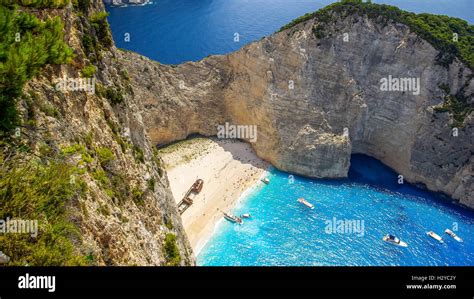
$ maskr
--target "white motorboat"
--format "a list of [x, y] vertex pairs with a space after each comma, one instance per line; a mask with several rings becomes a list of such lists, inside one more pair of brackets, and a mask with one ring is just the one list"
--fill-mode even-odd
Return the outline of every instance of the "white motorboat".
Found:
[[398, 238], [390, 234], [387, 235], [383, 237], [383, 241], [384, 241], [390, 244], [397, 246], [404, 247], [408, 247], [408, 244], [402, 241]]
[[297, 201], [300, 203], [301, 203], [311, 209], [314, 209], [314, 205], [310, 203], [303, 198], [299, 198]]
[[444, 243], [441, 237], [432, 231], [428, 231], [430, 232], [427, 232], [427, 235], [441, 243]]
[[260, 180], [262, 181], [262, 182], [266, 184], [269, 184], [270, 180], [268, 178], [264, 178]]
[[241, 218], [230, 214], [224, 213], [224, 218], [233, 223], [243, 224], [243, 220]]
[[244, 213], [246, 214], [242, 214], [241, 217], [242, 218], [249, 218], [252, 216], [248, 213]]
[[446, 229], [445, 232], [447, 234], [453, 238], [458, 242], [463, 242], [463, 240], [452, 231], [450, 229]]

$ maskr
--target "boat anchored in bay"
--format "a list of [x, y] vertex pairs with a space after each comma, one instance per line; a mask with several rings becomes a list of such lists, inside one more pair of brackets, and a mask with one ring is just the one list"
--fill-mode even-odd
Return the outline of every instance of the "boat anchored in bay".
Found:
[[224, 212], [224, 218], [233, 223], [243, 224], [243, 220], [239, 217], [229, 214]]
[[428, 231], [430, 232], [427, 232], [427, 235], [439, 242], [441, 243], [445, 243], [444, 242], [441, 237], [432, 231]]
[[252, 216], [248, 213], [244, 213], [246, 214], [243, 214], [239, 217], [244, 218], [249, 218]]
[[450, 229], [446, 229], [445, 232], [447, 234], [453, 238], [458, 242], [463, 242], [463, 240], [452, 231]]
[[397, 237], [390, 234], [387, 235], [383, 237], [383, 241], [384, 241], [390, 244], [401, 247], [408, 247], [408, 244], [402, 241], [398, 238]]
[[302, 204], [311, 209], [314, 209], [314, 205], [310, 203], [303, 198], [298, 198], [298, 200], [297, 201]]

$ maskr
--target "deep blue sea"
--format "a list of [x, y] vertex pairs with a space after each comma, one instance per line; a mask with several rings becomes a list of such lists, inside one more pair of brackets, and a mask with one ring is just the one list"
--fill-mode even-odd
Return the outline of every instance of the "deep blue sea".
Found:
[[[110, 14], [108, 19], [111, 25], [113, 36], [117, 46], [134, 51], [165, 64], [175, 64], [187, 61], [196, 61], [213, 54], [224, 54], [237, 50], [246, 44], [259, 39], [274, 32], [292, 20], [306, 13], [314, 11], [336, 1], [332, 0], [154, 0], [152, 4], [141, 6], [117, 7], [107, 7]], [[458, 17], [474, 23], [474, 0], [384, 0], [372, 2], [395, 5], [403, 9], [417, 13], [426, 12]], [[234, 40], [238, 33], [238, 41]]]
[[[448, 199], [406, 183], [399, 184], [397, 174], [375, 159], [361, 155], [353, 155], [348, 180], [316, 180], [296, 176], [292, 178], [286, 173], [274, 169], [270, 170], [270, 185], [260, 184], [231, 211], [235, 215], [250, 213], [251, 219], [244, 219], [243, 225], [233, 224], [225, 220], [218, 223], [213, 236], [196, 257], [198, 265], [219, 266], [229, 265], [238, 266], [277, 265], [281, 266], [342, 265], [360, 266], [367, 265], [474, 265], [474, 213], [454, 204]], [[382, 236], [392, 233], [408, 244], [406, 249], [382, 242]], [[359, 225], [340, 230], [328, 230], [328, 222], [332, 228], [345, 220], [358, 221]], [[463, 239], [464, 243], [459, 243], [444, 233], [445, 228], [458, 229], [455, 233]], [[296, 201], [301, 196], [316, 206], [312, 211]], [[426, 235], [426, 231], [434, 231], [444, 239], [444, 245]]]
[[[198, 265], [474, 265], [474, 213], [453, 204], [447, 199], [405, 183], [400, 185], [396, 174], [376, 160], [366, 156], [354, 155], [348, 180], [313, 180], [296, 176], [289, 178], [289, 174], [274, 169], [270, 169], [271, 184], [258, 187], [242, 200], [232, 212], [236, 214], [251, 213], [253, 217], [240, 226], [222, 220], [217, 226], [215, 233], [197, 257]], [[270, 34], [297, 17], [325, 6], [335, 1], [326, 0], [155, 0], [152, 4], [142, 6], [108, 7], [110, 23], [116, 46], [134, 51], [166, 64], [175, 64], [187, 61], [196, 61], [213, 54], [224, 54], [237, 50], [246, 44]], [[474, 23], [474, 0], [385, 0], [372, 2], [391, 4], [412, 12], [427, 12], [458, 17]], [[335, 231], [328, 230], [328, 221], [338, 223], [346, 220], [364, 224], [363, 234], [349, 230]], [[390, 232], [409, 244], [407, 248], [396, 247], [382, 242], [382, 237]], [[459, 244], [443, 232], [447, 227], [455, 231], [465, 241]], [[425, 235], [428, 230], [433, 230], [445, 239], [445, 244], [441, 244]], [[309, 210], [295, 200], [302, 196], [315, 205], [315, 210]]]

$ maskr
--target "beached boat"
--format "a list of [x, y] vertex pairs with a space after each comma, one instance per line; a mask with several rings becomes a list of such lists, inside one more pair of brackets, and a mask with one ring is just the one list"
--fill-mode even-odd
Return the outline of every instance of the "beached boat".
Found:
[[264, 178], [260, 180], [262, 181], [262, 182], [266, 184], [269, 184], [270, 180], [268, 178]]
[[441, 243], [444, 243], [441, 237], [432, 231], [428, 231], [430, 232], [427, 232], [427, 235]]
[[194, 198], [197, 194], [199, 194], [202, 189], [203, 185], [203, 180], [201, 179], [197, 179], [189, 189], [186, 193], [183, 198], [178, 204], [178, 210], [180, 214], [182, 214], [193, 204]]
[[252, 216], [248, 213], [244, 213], [246, 214], [242, 214], [241, 217], [242, 218], [249, 218]]
[[241, 218], [230, 214], [224, 213], [224, 218], [233, 223], [243, 224], [243, 220]]
[[408, 244], [402, 241], [398, 238], [390, 234], [387, 235], [383, 237], [383, 241], [384, 241], [390, 244], [397, 246], [404, 247], [408, 247]]
[[299, 198], [297, 201], [300, 203], [301, 203], [311, 209], [314, 209], [314, 205], [310, 203], [303, 198]]
[[452, 231], [450, 229], [446, 229], [445, 232], [447, 234], [453, 238], [458, 242], [463, 242], [463, 240]]
[[191, 189], [192, 189], [193, 192], [198, 193], [202, 190], [203, 184], [203, 180], [201, 179], [197, 179], [199, 180], [196, 180]]

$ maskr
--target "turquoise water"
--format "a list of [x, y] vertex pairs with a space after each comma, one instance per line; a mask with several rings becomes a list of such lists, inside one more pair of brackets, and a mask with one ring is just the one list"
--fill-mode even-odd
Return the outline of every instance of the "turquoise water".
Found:
[[[358, 265], [474, 265], [474, 213], [451, 203], [448, 199], [436, 194], [425, 191], [409, 184], [398, 184], [398, 175], [375, 159], [354, 154], [348, 180], [314, 180], [295, 176], [292, 184], [287, 173], [272, 169], [269, 177], [271, 181], [269, 185], [260, 185], [231, 212], [236, 215], [250, 213], [252, 218], [244, 220], [244, 225], [236, 225], [226, 221], [220, 221], [213, 236], [197, 256], [198, 265], [214, 266], [301, 265]], [[333, 220], [335, 216], [336, 220], [364, 220], [364, 232], [346, 230], [337, 232], [327, 231], [327, 220]], [[384, 243], [381, 238], [388, 233], [394, 234], [407, 243], [409, 247], [403, 248]], [[460, 244], [443, 232], [447, 228], [458, 228], [457, 234], [465, 241]], [[441, 244], [427, 236], [426, 232], [431, 230], [442, 236], [446, 244]], [[302, 196], [314, 205], [316, 209], [310, 210], [295, 200]]]
[[[175, 64], [187, 61], [196, 61], [212, 54], [224, 54], [237, 50], [246, 44], [259, 39], [276, 31], [282, 26], [294, 19], [306, 13], [315, 11], [333, 2], [333, 0], [155, 0], [151, 5], [116, 8], [118, 7], [107, 7], [110, 14], [109, 19], [114, 39], [118, 47], [135, 51], [141, 54], [166, 64]], [[385, 0], [373, 2], [395, 5], [403, 9], [417, 13], [426, 12], [459, 17], [473, 23], [474, 19], [474, 1], [470, 0]], [[235, 33], [239, 34], [238, 42], [234, 41]], [[127, 33], [130, 39], [124, 39]]]

